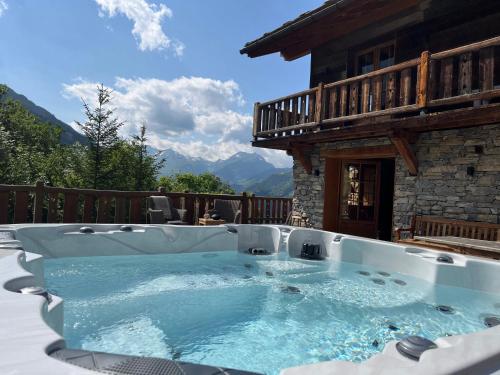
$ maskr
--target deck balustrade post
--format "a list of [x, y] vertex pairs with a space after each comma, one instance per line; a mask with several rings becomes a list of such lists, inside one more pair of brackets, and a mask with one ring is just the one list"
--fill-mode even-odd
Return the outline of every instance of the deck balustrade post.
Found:
[[36, 223], [42, 223], [43, 219], [43, 211], [44, 193], [45, 195], [44, 188], [44, 182], [42, 181], [37, 181], [35, 187], [34, 211], [33, 218], [33, 222]]
[[258, 137], [257, 136], [257, 134], [261, 129], [260, 130], [261, 116], [260, 103], [258, 102], [257, 101], [254, 105], [253, 125], [253, 131], [252, 133], [254, 138]]
[[321, 124], [322, 121], [324, 117], [324, 97], [325, 99], [324, 90], [324, 86], [323, 82], [320, 82], [317, 88], [316, 100], [315, 117], [315, 122], [319, 124]]
[[429, 68], [430, 56], [429, 51], [424, 51], [421, 55], [420, 60], [418, 81], [417, 104], [418, 108], [425, 108], [427, 105], [428, 79], [429, 81]]
[[249, 209], [248, 211], [249, 203], [249, 199], [246, 192], [243, 192], [242, 195], [241, 217], [241, 223], [243, 224], [247, 224], [248, 222], [248, 217]]

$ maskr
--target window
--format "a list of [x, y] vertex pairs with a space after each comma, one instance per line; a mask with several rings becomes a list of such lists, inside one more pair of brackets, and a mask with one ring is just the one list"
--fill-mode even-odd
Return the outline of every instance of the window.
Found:
[[[356, 66], [357, 66], [356, 70], [358, 75], [367, 73], [393, 65], [395, 62], [395, 49], [394, 44], [391, 42], [366, 50], [362, 51], [357, 54]], [[382, 86], [381, 107], [386, 109], [386, 95], [388, 78], [385, 75], [382, 80]], [[368, 110], [372, 111], [374, 106], [373, 99], [373, 92], [370, 90], [369, 99]]]
[[372, 71], [394, 65], [395, 59], [394, 60], [395, 50], [393, 42], [377, 46], [360, 52], [356, 55], [357, 57], [356, 61], [357, 67], [356, 71], [358, 75], [368, 73]]

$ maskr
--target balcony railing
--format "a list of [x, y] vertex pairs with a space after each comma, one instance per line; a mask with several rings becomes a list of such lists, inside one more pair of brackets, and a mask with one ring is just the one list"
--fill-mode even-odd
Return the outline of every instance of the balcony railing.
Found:
[[46, 186], [41, 182], [34, 185], [0, 185], [0, 224], [19, 223], [127, 223], [138, 224], [147, 222], [147, 197], [155, 195], [163, 195], [171, 197], [175, 207], [187, 210], [185, 220], [190, 224], [196, 224], [208, 209], [213, 208], [215, 199], [234, 200], [241, 202], [241, 223], [268, 224], [284, 224], [292, 209], [292, 198], [262, 197], [244, 193], [240, 195], [206, 194], [190, 193], [166, 193], [162, 191], [125, 191], [62, 188]]
[[365, 74], [328, 84], [320, 83], [317, 87], [271, 101], [255, 104], [254, 113], [253, 135], [255, 139], [279, 137], [304, 134], [327, 128], [336, 128], [347, 123], [384, 115], [401, 116], [419, 112], [425, 109], [436, 111], [441, 107], [447, 107], [500, 97], [500, 64], [495, 64], [500, 44], [500, 36], [487, 40], [442, 52], [431, 54], [426, 51], [418, 58]]

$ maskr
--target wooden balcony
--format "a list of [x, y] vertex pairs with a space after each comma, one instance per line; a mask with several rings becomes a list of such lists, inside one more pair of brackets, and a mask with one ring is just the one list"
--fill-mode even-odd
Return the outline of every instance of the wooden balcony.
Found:
[[320, 84], [314, 88], [264, 103], [255, 103], [253, 133], [255, 146], [289, 150], [294, 143], [311, 143], [380, 136], [396, 131], [407, 130], [418, 132], [444, 128], [471, 126], [500, 121], [499, 101], [500, 97], [500, 36], [484, 41], [437, 53], [422, 52], [418, 58], [362, 75], [327, 84]]

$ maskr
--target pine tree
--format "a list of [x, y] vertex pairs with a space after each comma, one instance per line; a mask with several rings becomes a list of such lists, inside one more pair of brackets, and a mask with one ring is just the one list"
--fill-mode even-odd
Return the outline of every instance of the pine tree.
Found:
[[148, 154], [147, 148], [146, 125], [142, 123], [139, 134], [132, 137], [132, 145], [135, 151], [135, 190], [138, 191], [150, 189], [154, 187], [154, 184], [159, 171], [163, 166], [165, 162], [163, 158], [159, 160], [158, 155], [153, 156]]
[[113, 115], [113, 110], [109, 108], [112, 93], [110, 89], [106, 88], [102, 84], [97, 86], [97, 105], [93, 108], [86, 102], [82, 99], [85, 112], [87, 119], [84, 123], [77, 122], [77, 123], [89, 140], [90, 168], [90, 174], [91, 184], [94, 189], [100, 188], [104, 179], [111, 174], [113, 170], [106, 170], [107, 157], [109, 153], [119, 141], [118, 130], [123, 124]]

